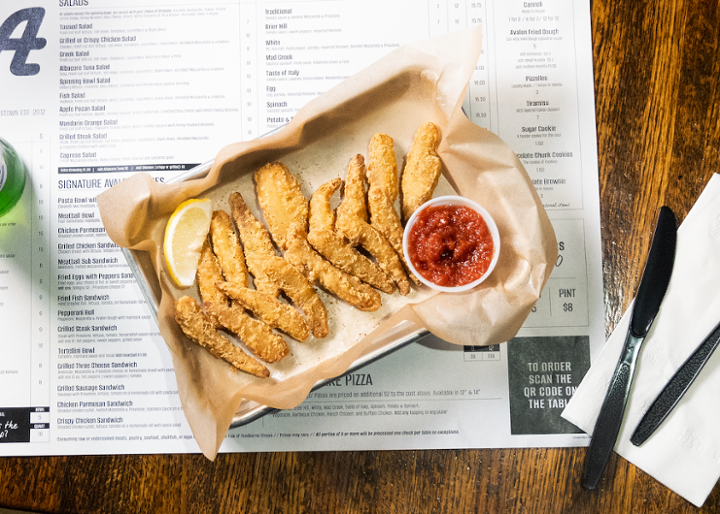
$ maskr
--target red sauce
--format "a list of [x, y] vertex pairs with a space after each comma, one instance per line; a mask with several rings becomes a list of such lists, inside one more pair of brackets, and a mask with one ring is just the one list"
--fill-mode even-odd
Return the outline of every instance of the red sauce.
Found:
[[487, 224], [481, 215], [468, 207], [447, 205], [429, 206], [419, 213], [408, 235], [408, 247], [409, 257], [417, 272], [426, 279], [438, 285], [446, 287], [456, 287], [472, 282], [484, 275], [492, 261], [494, 250], [493, 239]]

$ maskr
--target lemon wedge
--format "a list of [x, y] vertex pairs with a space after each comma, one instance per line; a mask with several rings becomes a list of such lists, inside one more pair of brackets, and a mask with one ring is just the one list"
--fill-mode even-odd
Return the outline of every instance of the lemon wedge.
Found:
[[179, 205], [169, 219], [166, 227], [163, 246], [166, 265], [173, 280], [180, 287], [190, 287], [194, 282], [201, 250], [210, 228], [212, 212], [212, 200], [207, 199], [190, 199]]

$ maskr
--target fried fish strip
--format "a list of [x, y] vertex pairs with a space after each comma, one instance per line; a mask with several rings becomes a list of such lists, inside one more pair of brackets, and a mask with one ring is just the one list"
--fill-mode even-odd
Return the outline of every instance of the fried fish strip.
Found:
[[247, 287], [248, 287], [248, 271], [245, 262], [245, 257], [234, 229], [232, 220], [229, 214], [221, 210], [215, 210], [212, 216], [210, 230], [211, 241], [213, 250], [219, 261], [223, 275], [227, 281]]
[[368, 156], [367, 175], [371, 190], [374, 187], [384, 190], [391, 202], [394, 203], [398, 196], [398, 170], [395, 156], [394, 143], [393, 139], [388, 134], [378, 133], [371, 137], [368, 149]]
[[433, 193], [438, 183], [441, 172], [441, 162], [436, 150], [440, 139], [438, 127], [429, 121], [420, 127], [416, 133], [401, 179], [403, 217], [406, 222], [419, 207], [432, 198]]
[[341, 179], [336, 178], [319, 187], [311, 197], [309, 213], [309, 232], [306, 238], [315, 250], [340, 269], [354, 276], [386, 293], [391, 294], [395, 289], [394, 285], [381, 268], [350, 246], [335, 230], [335, 214], [330, 205], [330, 197], [338, 190], [342, 183]]
[[[403, 227], [394, 204], [398, 195], [398, 176], [393, 139], [385, 134], [375, 134], [371, 139], [369, 146], [369, 161], [367, 171], [369, 187], [367, 195], [371, 224], [388, 240], [407, 270], [407, 265], [405, 261], [402, 243], [403, 237]], [[415, 277], [408, 273], [416, 283], [420, 283]]]
[[266, 293], [245, 287], [240, 284], [229, 282], [218, 282], [215, 286], [229, 297], [254, 314], [269, 326], [280, 330], [300, 341], [304, 341], [309, 337], [310, 331], [305, 319], [295, 308]]
[[209, 318], [215, 326], [221, 326], [217, 314], [223, 309], [229, 308], [230, 302], [226, 295], [225, 295], [213, 285], [219, 280], [223, 280], [216, 257], [213, 252], [209, 239], [206, 239], [201, 250], [196, 276], [201, 296], [205, 309], [208, 313]]
[[308, 203], [303, 194], [299, 183], [284, 164], [277, 162], [267, 164], [255, 173], [255, 177], [258, 199], [271, 234], [277, 245], [284, 251], [287, 246], [287, 232], [292, 223], [301, 223], [303, 230], [307, 231], [308, 213]]
[[256, 289], [277, 297], [279, 293], [279, 287], [268, 278], [264, 270], [266, 261], [271, 257], [275, 256], [275, 251], [271, 239], [264, 226], [251, 212], [240, 193], [232, 193], [229, 199], [232, 211], [232, 215], [236, 223], [243, 245], [248, 270], [253, 276]]
[[295, 176], [283, 165], [278, 162], [261, 168], [255, 175], [258, 198], [269, 227], [272, 236], [285, 251], [284, 258], [296, 267], [312, 283], [317, 282], [329, 291], [360, 310], [373, 311], [380, 307], [381, 301], [379, 294], [369, 286], [365, 285], [358, 279], [340, 270], [318, 255], [308, 242], [306, 233], [308, 224], [307, 201], [303, 195], [300, 185]]
[[317, 282], [333, 294], [355, 307], [364, 311], [375, 311], [381, 307], [381, 298], [378, 292], [368, 285], [363, 283], [356, 277], [342, 271], [320, 256], [310, 245], [300, 224], [292, 224], [286, 234], [288, 247], [285, 254], [285, 258], [303, 272], [311, 283]]
[[[303, 341], [309, 336], [309, 329], [302, 315], [293, 307], [282, 302], [270, 294], [260, 291], [248, 288], [248, 279], [244, 254], [234, 230], [232, 220], [228, 214], [223, 211], [217, 211], [213, 214], [210, 233], [213, 249], [226, 282], [220, 282], [214, 285], [232, 299], [251, 312], [270, 327], [279, 329], [298, 340]], [[223, 284], [235, 294], [231, 294], [219, 284]]]
[[[329, 332], [327, 310], [312, 286], [304, 276], [292, 265], [284, 259], [275, 255], [270, 236], [265, 228], [255, 217], [249, 209], [239, 193], [233, 193], [230, 197], [230, 202], [233, 214], [240, 233], [240, 238], [244, 246], [249, 270], [253, 275], [257, 284], [259, 278], [265, 285], [265, 291], [272, 290], [276, 291], [283, 290], [288, 296], [302, 311], [308, 320], [312, 332], [315, 337], [320, 338], [327, 336]], [[274, 297], [279, 293], [275, 292]]]
[[329, 328], [327, 310], [317, 294], [304, 275], [289, 263], [281, 258], [276, 257], [279, 261], [268, 267], [267, 272], [268, 277], [275, 282], [302, 311], [308, 319], [312, 333], [317, 338], [326, 337], [329, 333]]
[[272, 331], [268, 325], [247, 315], [243, 308], [238, 304], [229, 302], [228, 297], [216, 287], [216, 283], [224, 281], [219, 263], [207, 240], [201, 252], [197, 275], [200, 292], [205, 308], [209, 314], [210, 321], [225, 328], [234, 333], [254, 352], [262, 359], [268, 362], [277, 362], [289, 353], [289, 347], [282, 337]]
[[224, 360], [236, 368], [260, 377], [269, 377], [270, 373], [267, 368], [258, 361], [245, 353], [216, 331], [214, 324], [204, 312], [193, 298], [186, 296], [181, 298], [176, 302], [175, 313], [175, 318], [185, 335], [194, 342], [204, 347], [214, 356]]
[[362, 246], [375, 258], [382, 269], [396, 284], [401, 295], [407, 295], [410, 291], [409, 282], [401, 261], [390, 243], [374, 228], [366, 222], [366, 215], [363, 220], [363, 213], [367, 213], [365, 195], [365, 171], [364, 158], [358, 154], [351, 160], [346, 178], [344, 198], [337, 211], [336, 227], [339, 233], [346, 237], [352, 246]]

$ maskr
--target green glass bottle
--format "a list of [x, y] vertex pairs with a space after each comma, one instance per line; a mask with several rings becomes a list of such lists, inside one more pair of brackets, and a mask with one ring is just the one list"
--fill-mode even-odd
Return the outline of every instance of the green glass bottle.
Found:
[[26, 168], [13, 147], [6, 141], [0, 138], [0, 217], [4, 215], [12, 209], [21, 197], [24, 189], [26, 178]]

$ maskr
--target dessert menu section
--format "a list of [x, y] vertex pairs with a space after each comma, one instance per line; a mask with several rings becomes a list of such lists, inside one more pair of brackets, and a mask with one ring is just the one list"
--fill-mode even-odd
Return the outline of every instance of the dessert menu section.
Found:
[[136, 172], [147, 172], [160, 183], [211, 159], [225, 144], [256, 138], [287, 123], [304, 104], [403, 44], [483, 24], [484, 48], [468, 88], [463, 110], [472, 121], [499, 134], [522, 159], [550, 215], [558, 237], [559, 257], [545, 291], [516, 339], [498, 346], [459, 348], [430, 336], [316, 391], [298, 408], [273, 414], [229, 432], [223, 451], [585, 445], [586, 437], [558, 417], [604, 338], [599, 237], [599, 215], [588, 6], [564, 0], [530, 2], [373, 0], [196, 2], [177, 0], [130, 6], [116, 0], [63, 0], [51, 3], [16, 0], [0, 4], [0, 135], [13, 144], [28, 167], [29, 178], [21, 201], [0, 223], [0, 426], [0, 455], [198, 452], [180, 405], [171, 358], [130, 269], [117, 246], [107, 237], [96, 208], [96, 195]]

